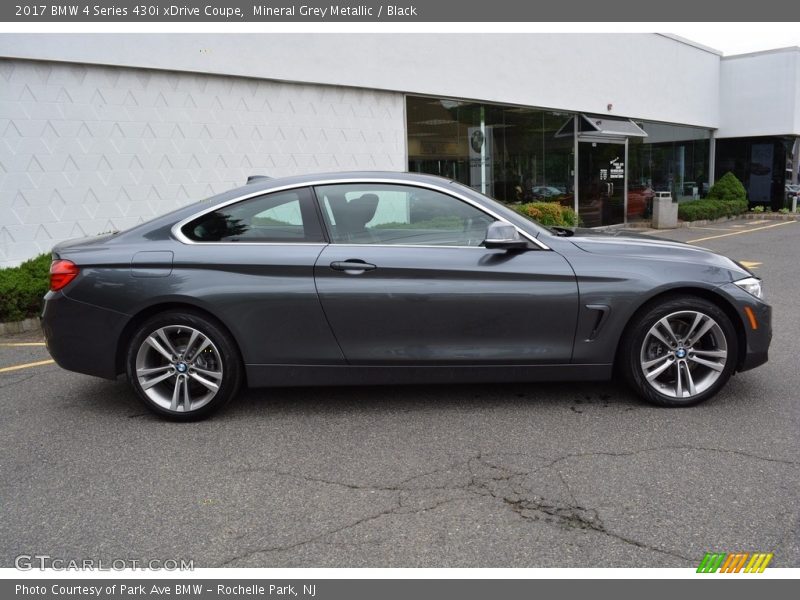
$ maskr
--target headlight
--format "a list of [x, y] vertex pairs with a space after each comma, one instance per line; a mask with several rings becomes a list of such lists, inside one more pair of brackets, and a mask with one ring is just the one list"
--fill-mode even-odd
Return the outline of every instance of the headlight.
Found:
[[752, 295], [760, 299], [764, 298], [762, 287], [761, 280], [754, 277], [749, 277], [735, 282], [734, 283], [741, 288]]

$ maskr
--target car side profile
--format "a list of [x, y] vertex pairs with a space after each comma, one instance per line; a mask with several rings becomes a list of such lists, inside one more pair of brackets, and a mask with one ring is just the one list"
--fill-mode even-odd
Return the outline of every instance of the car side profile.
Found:
[[617, 371], [647, 401], [664, 406], [688, 406], [713, 397], [733, 374], [766, 363], [771, 336], [771, 307], [763, 300], [760, 279], [728, 258], [694, 246], [651, 238], [544, 227], [457, 182], [421, 174], [356, 172], [254, 180], [247, 185], [179, 209], [123, 232], [64, 242], [55, 247], [42, 321], [49, 351], [57, 363], [67, 370], [112, 379], [124, 372], [146, 407], [159, 414], [179, 421], [205, 417], [228, 402], [241, 387], [419, 383], [507, 382], [605, 380]]

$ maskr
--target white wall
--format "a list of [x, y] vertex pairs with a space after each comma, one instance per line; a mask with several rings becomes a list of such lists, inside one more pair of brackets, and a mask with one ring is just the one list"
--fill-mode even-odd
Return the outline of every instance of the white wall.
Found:
[[133, 66], [320, 83], [465, 98], [541, 107], [616, 115], [715, 128], [719, 123], [719, 54], [658, 34], [178, 34], [0, 35], [0, 56]]
[[58, 241], [115, 229], [123, 229], [184, 204], [243, 184], [250, 173], [280, 176], [296, 173], [364, 169], [405, 170], [404, 98], [399, 94], [339, 87], [296, 84], [209, 75], [33, 61], [0, 59], [0, 266], [10, 266], [49, 249]]
[[769, 135], [800, 135], [800, 47], [728, 57], [721, 60], [720, 118], [721, 122], [717, 137], [739, 137]]

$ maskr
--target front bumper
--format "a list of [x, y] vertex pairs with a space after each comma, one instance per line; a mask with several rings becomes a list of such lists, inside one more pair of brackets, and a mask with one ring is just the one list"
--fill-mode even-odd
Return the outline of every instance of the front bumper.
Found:
[[127, 315], [71, 299], [60, 291], [46, 293], [41, 322], [48, 350], [55, 362], [64, 369], [94, 376], [110, 379], [115, 379], [117, 375], [117, 343], [128, 319]]
[[[743, 327], [745, 343], [743, 353], [740, 348], [739, 363], [736, 370], [741, 372], [760, 366], [768, 361], [768, 352], [772, 337], [772, 309], [770, 305], [756, 298], [743, 290], [736, 285], [732, 283], [721, 287], [723, 291], [730, 297], [738, 315], [740, 323]], [[754, 328], [747, 313], [746, 307], [752, 312], [756, 327]]]

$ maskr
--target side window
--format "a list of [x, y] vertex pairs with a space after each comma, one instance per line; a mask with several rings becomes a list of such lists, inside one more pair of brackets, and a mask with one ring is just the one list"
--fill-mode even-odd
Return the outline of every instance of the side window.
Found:
[[410, 186], [387, 184], [339, 184], [315, 187], [315, 191], [334, 243], [351, 244], [471, 246], [479, 246], [485, 238], [487, 227], [494, 219], [475, 207], [454, 197], [432, 190]]
[[323, 237], [309, 188], [301, 188], [287, 191], [271, 193], [232, 204], [201, 216], [184, 226], [182, 231], [190, 240], [202, 242], [311, 242], [323, 242]]

